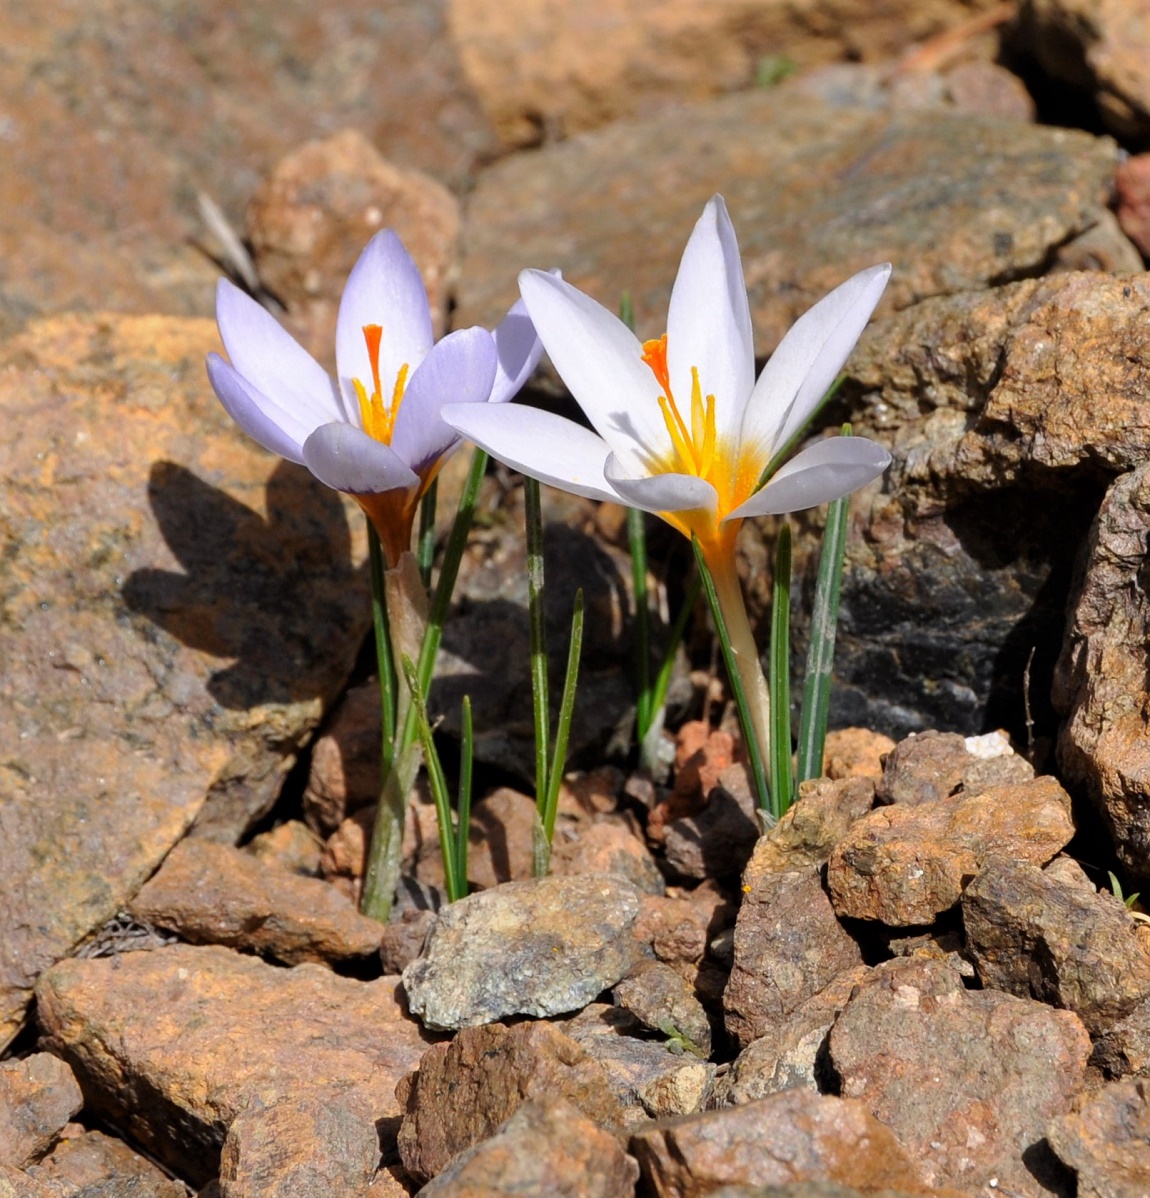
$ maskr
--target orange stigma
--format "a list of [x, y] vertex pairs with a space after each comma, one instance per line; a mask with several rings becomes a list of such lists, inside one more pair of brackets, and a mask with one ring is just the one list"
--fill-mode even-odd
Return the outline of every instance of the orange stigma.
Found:
[[373, 324], [362, 327], [368, 354], [373, 386], [370, 396], [360, 379], [352, 379], [358, 401], [364, 430], [368, 435], [385, 444], [390, 444], [394, 432], [395, 422], [404, 393], [410, 365], [404, 363], [398, 372], [389, 404], [385, 406], [383, 399], [379, 363], [379, 357], [383, 331], [380, 325]]

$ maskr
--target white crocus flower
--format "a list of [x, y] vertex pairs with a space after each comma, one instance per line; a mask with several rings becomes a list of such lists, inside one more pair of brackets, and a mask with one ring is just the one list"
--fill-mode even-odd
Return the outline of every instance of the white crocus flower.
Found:
[[664, 337], [643, 343], [610, 311], [556, 276], [532, 269], [520, 274], [521, 296], [545, 350], [595, 431], [555, 415], [521, 405], [444, 405], [445, 421], [504, 463], [563, 490], [652, 512], [700, 543], [717, 588], [762, 746], [766, 747], [766, 689], [735, 571], [735, 541], [744, 518], [805, 509], [842, 497], [878, 476], [891, 461], [886, 449], [864, 438], [834, 436], [804, 449], [759, 486], [769, 462], [805, 425], [840, 371], [883, 292], [891, 270], [888, 263], [861, 271], [825, 297], [795, 323], [755, 380], [751, 318], [736, 237], [722, 197], [708, 202], [687, 244], [673, 289]]

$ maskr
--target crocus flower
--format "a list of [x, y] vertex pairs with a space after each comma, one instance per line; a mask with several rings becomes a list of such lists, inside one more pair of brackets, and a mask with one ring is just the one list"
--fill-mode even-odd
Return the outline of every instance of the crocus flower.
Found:
[[510, 400], [533, 370], [542, 351], [521, 300], [493, 333], [478, 327], [459, 330], [434, 343], [427, 292], [415, 263], [392, 230], [384, 230], [373, 236], [352, 270], [340, 301], [336, 335], [337, 379], [332, 378], [259, 304], [225, 279], [217, 289], [217, 323], [230, 363], [214, 353], [206, 361], [210, 381], [223, 406], [246, 433], [270, 451], [308, 468], [322, 482], [353, 497], [367, 513], [379, 535], [388, 563], [393, 566], [410, 546], [412, 524], [420, 500], [448, 456], [460, 444], [460, 435], [440, 418], [446, 401], [469, 407]]
[[558, 277], [531, 269], [520, 274], [521, 295], [545, 349], [595, 431], [553, 414], [518, 405], [507, 408], [446, 405], [443, 419], [504, 463], [564, 490], [652, 512], [699, 542], [713, 576], [746, 686], [759, 710], [756, 730], [766, 746], [766, 690], [735, 572], [734, 543], [744, 518], [808, 508], [844, 496], [879, 475], [891, 461], [885, 449], [864, 438], [836, 437], [820, 441], [800, 452], [759, 486], [768, 465], [806, 423], [839, 372], [884, 290], [891, 266], [876, 266], [855, 275], [806, 312], [787, 333], [756, 381], [750, 312], [735, 234], [721, 196], [708, 202], [687, 244], [672, 292], [665, 336], [641, 343], [614, 314]]

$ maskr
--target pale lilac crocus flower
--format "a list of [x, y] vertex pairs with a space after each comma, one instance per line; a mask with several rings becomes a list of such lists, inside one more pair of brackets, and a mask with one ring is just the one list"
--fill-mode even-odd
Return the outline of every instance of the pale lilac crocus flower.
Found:
[[443, 419], [504, 463], [563, 490], [652, 512], [688, 536], [696, 536], [716, 585], [761, 746], [767, 747], [767, 692], [736, 574], [735, 542], [744, 518], [809, 508], [844, 496], [878, 476], [891, 461], [886, 449], [864, 438], [834, 436], [802, 450], [760, 486], [767, 464], [802, 429], [842, 368], [885, 288], [891, 266], [876, 266], [854, 275], [798, 319], [755, 380], [751, 317], [735, 233], [722, 198], [716, 195], [706, 206], [686, 246], [672, 292], [665, 336], [642, 343], [614, 314], [561, 279], [534, 269], [521, 273], [520, 284], [527, 311], [555, 367], [594, 428], [592, 432], [562, 417], [520, 405], [500, 409], [448, 404]]
[[223, 406], [247, 434], [271, 452], [307, 467], [322, 483], [353, 496], [373, 522], [390, 567], [410, 548], [412, 525], [420, 500], [462, 437], [440, 418], [441, 407], [449, 401], [466, 406], [504, 403], [516, 394], [536, 365], [542, 349], [520, 300], [493, 333], [478, 327], [457, 330], [435, 343], [427, 294], [418, 268], [394, 232], [384, 229], [372, 238], [351, 271], [340, 302], [336, 334], [337, 379], [332, 378], [260, 305], [231, 283], [221, 279], [217, 291], [217, 323], [230, 362], [213, 353], [206, 362], [210, 381]]

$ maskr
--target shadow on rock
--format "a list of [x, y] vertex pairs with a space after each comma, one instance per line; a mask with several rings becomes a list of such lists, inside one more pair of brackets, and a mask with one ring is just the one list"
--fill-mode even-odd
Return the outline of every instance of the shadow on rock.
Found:
[[366, 572], [352, 566], [350, 532], [340, 498], [301, 467], [282, 461], [271, 475], [266, 486], [267, 519], [172, 461], [159, 461], [152, 466], [147, 493], [162, 535], [184, 572], [152, 568], [137, 569], [126, 581], [121, 592], [126, 605], [190, 648], [236, 662], [212, 674], [207, 690], [221, 706], [239, 711], [267, 703], [294, 702], [325, 694], [344, 672], [346, 663], [328, 647], [357, 636], [367, 601]]

